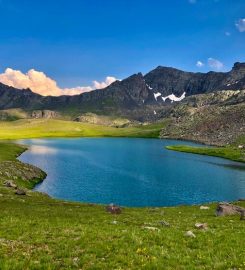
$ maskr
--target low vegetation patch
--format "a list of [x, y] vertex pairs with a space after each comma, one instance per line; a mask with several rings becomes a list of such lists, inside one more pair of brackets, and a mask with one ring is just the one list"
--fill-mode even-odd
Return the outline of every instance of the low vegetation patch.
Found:
[[119, 127], [121, 128], [114, 127], [69, 121], [49, 119], [23, 119], [18, 121], [6, 122], [0, 122], [0, 139], [15, 139], [47, 137], [145, 137], [154, 138], [159, 137], [160, 131], [164, 124], [165, 123], [159, 123], [144, 125], [139, 125], [131, 127]]
[[197, 154], [204, 155], [220, 157], [240, 162], [245, 162], [245, 153], [243, 149], [239, 149], [234, 147], [212, 147], [214, 148], [206, 147], [196, 147], [181, 145], [178, 145], [174, 146], [169, 146], [165, 147], [169, 150], [172, 150], [182, 152]]
[[[0, 269], [128, 269], [244, 269], [245, 263], [244, 239], [245, 235], [245, 222], [240, 220], [239, 215], [227, 217], [214, 217], [216, 204], [211, 204], [207, 210], [201, 210], [199, 206], [188, 206], [164, 208], [123, 208], [121, 214], [115, 215], [105, 211], [105, 207], [97, 205], [73, 203], [54, 200], [46, 196], [29, 191], [26, 196], [16, 196], [12, 190], [2, 187], [0, 193], [4, 195], [0, 197]], [[204, 223], [208, 228], [204, 230], [194, 224]], [[188, 236], [190, 230], [196, 237]], [[245, 206], [241, 201], [240, 205]]]
[[20, 186], [26, 188], [33, 188], [37, 183], [41, 181], [46, 177], [46, 173], [40, 169], [32, 165], [27, 164], [23, 163], [16, 159], [18, 156], [26, 150], [26, 147], [18, 145], [11, 143], [0, 142], [0, 185], [4, 185], [8, 182], [10, 182], [17, 186]]

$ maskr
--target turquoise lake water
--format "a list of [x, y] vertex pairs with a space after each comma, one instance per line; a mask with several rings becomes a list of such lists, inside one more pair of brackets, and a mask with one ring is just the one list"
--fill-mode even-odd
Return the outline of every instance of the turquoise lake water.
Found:
[[80, 138], [78, 139], [43, 139], [23, 140], [20, 142], [30, 146], [29, 150], [20, 156], [20, 160], [37, 166], [43, 169], [48, 175], [44, 182], [36, 186], [36, 190], [48, 193], [51, 197], [76, 201], [107, 204], [112, 203], [124, 206], [170, 206], [184, 204], [196, 204], [217, 201], [230, 201], [245, 197], [245, 165], [219, 158], [169, 151], [163, 148], [167, 145], [185, 144], [196, 145], [192, 143], [168, 140], [147, 139], [107, 138]]

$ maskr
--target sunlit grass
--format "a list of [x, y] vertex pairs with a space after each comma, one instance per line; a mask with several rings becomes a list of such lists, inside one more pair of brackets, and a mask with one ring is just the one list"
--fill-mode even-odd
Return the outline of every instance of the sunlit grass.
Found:
[[220, 157], [232, 160], [234, 161], [245, 162], [245, 155], [244, 151], [237, 148], [226, 146], [228, 147], [215, 147], [211, 148], [207, 147], [196, 147], [181, 145], [178, 145], [174, 146], [167, 146], [166, 149], [171, 150], [182, 152], [191, 153], [196, 154], [213, 156]]
[[127, 127], [119, 128], [107, 126], [97, 125], [92, 124], [61, 120], [31, 119], [24, 119], [20, 120], [11, 122], [0, 122], [0, 139], [15, 139], [47, 137], [158, 137], [161, 129], [164, 125], [164, 123], [159, 123], [146, 125], [142, 125], [131, 127]]
[[[18, 196], [14, 194], [15, 190], [4, 186], [0, 176], [0, 270], [29, 269], [245, 269], [245, 252], [244, 248], [245, 228], [245, 223], [239, 220], [239, 216], [223, 217], [218, 218], [214, 216], [216, 204], [210, 204], [210, 210], [200, 210], [199, 206], [190, 206], [147, 208], [123, 208], [122, 214], [114, 216], [106, 212], [104, 206], [66, 202], [52, 199], [40, 193], [28, 191], [26, 196]], [[9, 143], [0, 142], [0, 165], [7, 160], [14, 163], [16, 158], [25, 148]], [[209, 229], [205, 231], [199, 230], [194, 227], [197, 222], [207, 222]], [[183, 235], [187, 230], [192, 230], [197, 238], [189, 238]], [[171, 226], [162, 226], [161, 221], [167, 222]], [[19, 161], [15, 171], [22, 169]], [[17, 184], [21, 187], [23, 182], [17, 180]], [[245, 206], [245, 202], [240, 202], [240, 206]], [[8, 180], [13, 180], [11, 174]]]

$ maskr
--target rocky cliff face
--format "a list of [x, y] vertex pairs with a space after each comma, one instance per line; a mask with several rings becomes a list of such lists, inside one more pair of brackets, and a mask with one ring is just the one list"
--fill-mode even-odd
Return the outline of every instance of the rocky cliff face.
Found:
[[58, 112], [49, 110], [35, 110], [31, 112], [31, 117], [37, 119], [43, 118], [47, 119], [51, 119], [60, 117], [60, 114]]
[[232, 144], [241, 139], [245, 140], [245, 102], [237, 102], [231, 105], [229, 101], [237, 99], [238, 101], [240, 97], [245, 97], [245, 90], [241, 91], [237, 90], [238, 91], [219, 91], [214, 93], [204, 94], [189, 97], [182, 103], [174, 106], [162, 112], [169, 120], [169, 124], [162, 130], [161, 135], [162, 138], [172, 138], [199, 141], [207, 144], [216, 145], [221, 145]]
[[[77, 115], [88, 112], [103, 114], [111, 114], [129, 117], [139, 120], [159, 118], [158, 111], [173, 106], [177, 103], [185, 101], [186, 97], [199, 94], [214, 92], [221, 90], [238, 90], [245, 89], [245, 63], [235, 63], [231, 71], [224, 73], [219, 72], [197, 73], [187, 72], [172, 68], [166, 67], [158, 67], [144, 76], [140, 73], [131, 76], [124, 80], [115, 82], [106, 88], [75, 96], [45, 97], [36, 94], [28, 90], [20, 90], [0, 84], [0, 109], [21, 108], [28, 111], [37, 110], [54, 110], [59, 112], [68, 113], [72, 112]], [[237, 97], [233, 97], [229, 102], [237, 103]], [[244, 96], [239, 96], [240, 102], [244, 100]]]
[[199, 73], [186, 72], [172, 68], [163, 67], [159, 67], [145, 75], [145, 81], [152, 89], [154, 91], [160, 92], [164, 97], [172, 93], [179, 96], [185, 91], [187, 96], [203, 93], [213, 92], [219, 90], [232, 90], [245, 89], [245, 63], [235, 63], [231, 71], [226, 73], [217, 72]]

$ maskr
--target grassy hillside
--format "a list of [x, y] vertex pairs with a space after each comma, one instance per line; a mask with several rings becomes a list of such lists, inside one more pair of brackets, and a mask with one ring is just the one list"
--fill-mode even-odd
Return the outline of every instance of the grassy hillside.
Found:
[[169, 146], [165, 147], [169, 150], [172, 150], [181, 152], [192, 153], [196, 154], [213, 156], [220, 157], [232, 160], [234, 161], [245, 162], [245, 151], [236, 148], [228, 147], [213, 148], [203, 147], [194, 147], [182, 145], [179, 145], [175, 146]]
[[0, 121], [14, 121], [20, 119], [29, 117], [28, 116], [28, 115], [24, 110], [18, 109], [9, 109], [5, 110], [0, 110]]
[[70, 121], [47, 119], [23, 119], [18, 121], [6, 122], [0, 122], [0, 139], [19, 139], [23, 138], [54, 137], [121, 137], [158, 137], [161, 129], [164, 125], [164, 123], [151, 124], [147, 125], [142, 125], [131, 127], [118, 128], [114, 127], [75, 122]]
[[[45, 195], [27, 190], [27, 195], [23, 196], [14, 195], [15, 189], [4, 187], [1, 174], [0, 183], [0, 270], [31, 269], [181, 269], [245, 269], [245, 252], [244, 248], [245, 228], [245, 223], [239, 220], [239, 216], [221, 217], [214, 217], [215, 204], [210, 204], [210, 210], [200, 210], [199, 206], [185, 206], [165, 208], [124, 208], [121, 215], [112, 215], [106, 212], [104, 206], [66, 202], [52, 199]], [[13, 163], [16, 156], [23, 151], [23, 147], [10, 144], [0, 143], [0, 165], [9, 160]], [[194, 227], [196, 222], [208, 222], [208, 230], [199, 230]], [[197, 237], [191, 238], [184, 235], [190, 229]], [[24, 165], [19, 162], [20, 166], [17, 170], [22, 170]], [[238, 204], [245, 206], [245, 201]], [[11, 181], [13, 175], [9, 175]], [[27, 180], [32, 183], [32, 179]], [[21, 182], [16, 183], [21, 186]]]
[[0, 140], [0, 162], [3, 161], [12, 161], [16, 160], [16, 156], [17, 157], [23, 152], [27, 149], [26, 148], [15, 144], [5, 142], [1, 142]]

